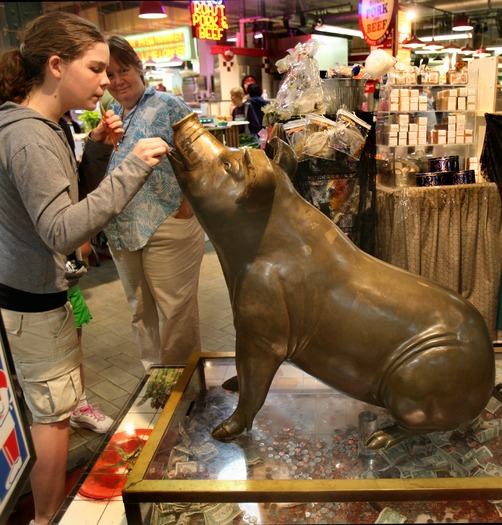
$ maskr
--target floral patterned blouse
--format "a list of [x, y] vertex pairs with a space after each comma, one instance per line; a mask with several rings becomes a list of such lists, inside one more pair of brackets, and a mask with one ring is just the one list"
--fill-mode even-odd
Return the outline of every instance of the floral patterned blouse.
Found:
[[[143, 248], [161, 223], [174, 211], [179, 207], [182, 194], [169, 161], [166, 156], [155, 168], [148, 180], [123, 211], [107, 225], [104, 231], [111, 248], [133, 251]], [[143, 96], [123, 121], [124, 135], [117, 151], [113, 153], [107, 170], [107, 176], [130, 153], [140, 138], [160, 137], [168, 143], [170, 147], [174, 147], [172, 125], [193, 111], [182, 99], [163, 92], [156, 91], [153, 87], [146, 87]], [[116, 114], [123, 115], [123, 107], [116, 102], [111, 106]]]

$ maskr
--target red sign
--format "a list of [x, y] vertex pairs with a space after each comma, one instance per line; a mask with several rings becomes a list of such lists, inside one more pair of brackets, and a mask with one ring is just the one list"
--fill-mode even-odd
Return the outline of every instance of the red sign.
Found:
[[228, 29], [228, 22], [225, 13], [225, 5], [224, 0], [192, 0], [190, 4], [191, 20], [191, 24], [195, 32], [195, 37], [199, 39], [218, 40], [222, 39], [224, 30]]
[[379, 45], [383, 42], [393, 33], [396, 23], [396, 16], [398, 9], [398, 0], [360, 0], [358, 5], [359, 25], [366, 43], [371, 46]]

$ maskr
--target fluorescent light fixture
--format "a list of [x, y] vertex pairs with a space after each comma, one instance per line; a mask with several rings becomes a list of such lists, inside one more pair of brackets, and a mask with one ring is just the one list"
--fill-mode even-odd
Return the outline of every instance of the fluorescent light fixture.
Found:
[[230, 37], [229, 37], [225, 40], [228, 42], [237, 42], [238, 38], [237, 35], [235, 35]]
[[429, 42], [433, 40], [440, 41], [452, 40], [461, 39], [467, 39], [471, 37], [471, 34], [467, 33], [458, 33], [454, 34], [448, 34], [450, 35], [443, 34], [445, 35], [427, 36], [421, 37], [422, 42]]
[[263, 34], [260, 32], [254, 34], [254, 39], [261, 39], [263, 38]]
[[437, 52], [436, 50], [430, 49], [423, 47], [421, 48], [416, 48], [414, 51], [414, 53], [419, 55], [436, 54]]
[[[490, 46], [485, 49], [488, 51], [502, 51], [502, 44], [498, 45], [496, 45]], [[499, 64], [499, 69], [502, 65], [502, 64]]]
[[363, 39], [363, 35], [362, 31], [343, 27], [328, 25], [321, 24], [317, 24], [315, 28], [316, 31], [329, 33], [348, 36], [355, 36]]

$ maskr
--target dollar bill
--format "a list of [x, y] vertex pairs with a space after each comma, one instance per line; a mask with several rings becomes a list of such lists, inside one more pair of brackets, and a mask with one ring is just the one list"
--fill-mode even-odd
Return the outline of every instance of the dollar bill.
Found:
[[406, 459], [409, 459], [410, 455], [406, 447], [403, 443], [400, 443], [388, 449], [380, 449], [380, 453], [382, 457], [386, 460], [389, 465], [395, 465]]
[[499, 466], [492, 463], [487, 463], [484, 468], [485, 472], [487, 472], [490, 476], [497, 477], [502, 477], [502, 467]]
[[491, 428], [487, 428], [483, 430], [480, 430], [474, 433], [474, 439], [480, 443], [484, 443], [495, 438], [499, 436], [499, 431], [498, 427], [493, 427]]
[[422, 458], [422, 463], [431, 467], [435, 470], [446, 470], [449, 464], [447, 460], [439, 454], [433, 454], [433, 455]]
[[204, 513], [204, 517], [205, 525], [230, 525], [236, 517], [243, 513], [238, 504], [232, 503], [217, 503], [209, 506]]
[[501, 402], [497, 399], [495, 397], [491, 397], [488, 403], [485, 408], [488, 411], [493, 414], [495, 414], [502, 406], [502, 402]]
[[212, 443], [208, 441], [200, 446], [192, 448], [193, 455], [197, 458], [202, 461], [208, 461], [213, 459], [218, 456], [219, 452], [216, 446]]
[[434, 470], [421, 468], [412, 469], [410, 473], [412, 478], [437, 478], [437, 474]]
[[485, 446], [483, 446], [476, 449], [473, 449], [469, 452], [473, 453], [473, 456], [480, 465], [484, 465], [485, 464], [492, 458], [493, 458], [493, 453]]
[[384, 507], [377, 518], [374, 523], [377, 524], [399, 524], [404, 523], [408, 519], [403, 515], [393, 509], [389, 507]]
[[431, 441], [436, 447], [440, 448], [445, 446], [450, 445], [449, 435], [444, 432], [440, 432], [438, 431], [436, 432], [432, 432], [427, 435]]
[[243, 449], [247, 465], [252, 466], [264, 463], [264, 459], [260, 451], [259, 447], [252, 445]]
[[194, 461], [187, 461], [185, 462], [177, 462], [175, 468], [175, 470], [176, 476], [181, 475], [185, 475], [196, 474], [198, 471], [198, 463]]

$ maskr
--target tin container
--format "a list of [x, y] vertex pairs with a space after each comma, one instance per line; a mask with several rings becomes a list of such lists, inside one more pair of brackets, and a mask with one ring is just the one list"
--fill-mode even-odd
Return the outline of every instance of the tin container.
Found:
[[475, 170], [460, 170], [460, 171], [453, 173], [452, 184], [456, 185], [465, 184], [472, 184], [476, 182], [475, 177]]
[[431, 187], [444, 185], [444, 172], [430, 172], [426, 173], [416, 173], [416, 186], [421, 187]]
[[459, 156], [446, 156], [444, 157], [439, 157], [428, 159], [428, 172], [441, 172], [448, 171], [455, 172], [459, 171]]

